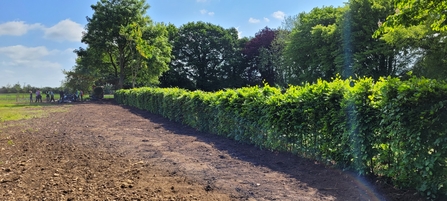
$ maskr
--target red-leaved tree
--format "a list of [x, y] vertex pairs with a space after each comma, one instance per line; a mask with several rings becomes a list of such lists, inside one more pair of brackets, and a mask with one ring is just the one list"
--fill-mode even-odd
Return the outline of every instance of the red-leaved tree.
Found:
[[259, 82], [266, 81], [270, 85], [275, 85], [275, 75], [274, 68], [271, 55], [272, 42], [273, 42], [278, 31], [273, 29], [266, 27], [265, 28], [256, 33], [254, 38], [247, 42], [243, 51], [243, 52], [248, 60], [249, 66], [248, 71], [249, 81], [260, 84]]

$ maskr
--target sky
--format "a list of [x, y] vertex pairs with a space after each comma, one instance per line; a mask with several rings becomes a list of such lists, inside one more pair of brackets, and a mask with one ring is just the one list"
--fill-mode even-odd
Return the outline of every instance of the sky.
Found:
[[[68, 1], [56, 0], [0, 0], [0, 87], [18, 83], [22, 86], [27, 85], [38, 87], [59, 87], [64, 79], [63, 70], [71, 70], [75, 64], [76, 55], [73, 50], [87, 46], [81, 42], [82, 34], [87, 23], [86, 16], [92, 17], [93, 12], [90, 5], [96, 4], [97, 0], [72, 0]], [[200, 21], [207, 22], [227, 28], [233, 27], [237, 29], [240, 37], [253, 37], [259, 31], [265, 27], [278, 28], [285, 17], [297, 15], [302, 12], [308, 12], [316, 7], [331, 6], [343, 6], [346, 0], [218, 0], [146, 0], [150, 7], [146, 14], [155, 22], [171, 23], [178, 27], [189, 22], [195, 22]]]

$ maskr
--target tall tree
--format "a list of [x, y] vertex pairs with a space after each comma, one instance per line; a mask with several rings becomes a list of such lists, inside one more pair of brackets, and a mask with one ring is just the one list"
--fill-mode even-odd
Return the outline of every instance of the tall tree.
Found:
[[250, 77], [249, 78], [255, 82], [264, 81], [271, 85], [275, 85], [275, 68], [273, 60], [272, 44], [274, 40], [277, 33], [277, 30], [266, 27], [265, 28], [257, 32], [254, 37], [247, 43], [243, 51], [249, 61], [249, 69], [248, 67]]
[[176, 38], [174, 48], [172, 53], [174, 58], [171, 63], [172, 66], [178, 74], [184, 74], [183, 79], [191, 81], [195, 89], [210, 91], [217, 90], [225, 87], [229, 77], [228, 72], [231, 66], [235, 53], [237, 41], [237, 32], [235, 28], [226, 29], [210, 23], [198, 22], [190, 22], [180, 27], [178, 31], [178, 37]]
[[407, 27], [424, 24], [424, 25], [428, 24], [434, 31], [447, 32], [447, 4], [445, 0], [394, 0], [395, 11], [386, 18], [386, 22], [383, 25], [383, 29], [380, 31], [389, 31], [386, 29], [392, 29], [397, 28], [402, 26]]
[[[169, 47], [166, 47], [164, 32], [156, 24], [155, 26], [146, 14], [149, 5], [143, 0], [99, 0], [96, 4], [91, 6], [94, 12], [91, 18], [87, 17], [88, 24], [86, 26], [87, 31], [82, 38], [82, 42], [87, 44], [91, 48], [100, 55], [106, 55], [108, 64], [112, 66], [117, 76], [118, 84], [118, 88], [123, 88], [125, 82], [126, 76], [132, 75], [132, 70], [135, 70], [137, 64], [141, 66], [148, 66], [153, 69], [145, 71], [148, 73], [154, 73], [154, 76], [167, 69], [165, 65], [160, 65], [160, 61], [166, 62], [166, 52], [169, 52]], [[145, 37], [145, 35], [154, 36], [149, 33], [151, 33], [154, 28], [156, 33], [161, 34], [150, 38]], [[158, 63], [157, 65], [147, 65], [154, 56], [158, 57], [151, 61]], [[137, 57], [141, 62], [135, 62]], [[104, 56], [97, 59], [104, 60]], [[154, 79], [150, 75], [148, 79]], [[156, 41], [147, 41], [154, 39]]]
[[276, 67], [275, 74], [275, 81], [278, 86], [285, 88], [290, 84], [294, 82], [296, 76], [292, 67], [287, 60], [286, 53], [287, 45], [291, 40], [292, 32], [296, 27], [300, 25], [299, 15], [294, 15], [292, 16], [286, 16], [282, 22], [280, 27], [277, 29], [277, 33], [273, 42], [272, 43], [272, 56], [273, 62]]
[[423, 76], [429, 78], [436, 79], [440, 79], [447, 80], [447, 42], [446, 40], [447, 36], [447, 32], [435, 33], [430, 29], [427, 34], [421, 39], [413, 42], [411, 47], [415, 55], [416, 61], [412, 69], [415, 76]]
[[195, 89], [194, 83], [188, 78], [187, 71], [184, 70], [182, 65], [177, 62], [177, 53], [180, 47], [176, 47], [175, 44], [179, 37], [178, 32], [179, 34], [179, 29], [172, 24], [168, 24], [167, 27], [168, 34], [168, 38], [169, 42], [173, 48], [172, 47], [171, 61], [169, 64], [169, 70], [163, 73], [160, 79], [160, 87], [179, 87], [192, 90]]
[[338, 30], [339, 25], [338, 21], [344, 13], [346, 9], [344, 8], [324, 7], [322, 8], [315, 8], [308, 13], [302, 13], [298, 15], [296, 25], [293, 29], [288, 41], [285, 51], [286, 58], [285, 63], [291, 67], [295, 75], [290, 81], [294, 84], [299, 84], [302, 82], [313, 82], [320, 78], [328, 80], [338, 72], [335, 61], [336, 57], [340, 54], [339, 49], [340, 45], [340, 36]]
[[78, 89], [87, 92], [92, 90], [92, 86], [96, 84], [98, 86], [108, 84], [116, 84], [118, 80], [116, 78], [118, 74], [118, 69], [114, 69], [113, 66], [108, 63], [109, 58], [106, 54], [96, 51], [92, 48], [88, 47], [85, 49], [81, 47], [73, 52], [77, 54], [76, 65], [70, 70], [66, 71], [64, 70], [65, 77], [64, 86], [72, 90]]
[[397, 0], [394, 5], [396, 6], [395, 12], [386, 18], [386, 21], [379, 23], [380, 27], [374, 34], [374, 37], [379, 38], [394, 46], [398, 47], [402, 53], [408, 57], [408, 68], [405, 70], [412, 70], [414, 75], [438, 79], [447, 79], [447, 48], [446, 44], [447, 32], [446, 16], [447, 4], [443, 1], [403, 1]]
[[344, 70], [343, 73], [344, 76], [370, 76], [376, 79], [381, 76], [396, 75], [405, 67], [405, 63], [399, 63], [397, 58], [400, 54], [397, 48], [378, 39], [371, 37], [378, 28], [378, 24], [379, 20], [384, 18], [394, 11], [392, 2], [385, 0], [349, 0], [349, 9], [345, 14], [339, 30], [341, 31], [342, 49], [343, 54], [339, 54], [337, 61], [337, 65]]
[[115, 66], [111, 64], [114, 58], [114, 57], [110, 58], [110, 55], [103, 52], [97, 51], [97, 49], [90, 47], [85, 48], [80, 47], [80, 48], [73, 51], [77, 54], [76, 64], [71, 70], [65, 72], [72, 72], [76, 74], [82, 74], [89, 78], [94, 80], [92, 81], [97, 85], [104, 85], [108, 83], [117, 86], [119, 78], [119, 69]]
[[132, 55], [131, 61], [129, 63], [130, 70], [126, 72], [127, 77], [132, 78], [127, 80], [127, 83], [131, 83], [132, 87], [141, 86], [147, 86], [159, 84], [159, 78], [163, 73], [169, 69], [169, 65], [172, 47], [169, 42], [167, 26], [163, 23], [156, 23], [156, 24], [143, 27], [138, 27], [134, 24], [122, 30], [126, 36], [134, 42], [129, 44]]

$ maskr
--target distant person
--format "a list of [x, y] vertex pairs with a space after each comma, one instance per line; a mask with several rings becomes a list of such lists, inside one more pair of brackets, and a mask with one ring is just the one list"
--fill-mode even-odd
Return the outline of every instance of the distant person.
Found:
[[55, 102], [54, 95], [53, 91], [50, 91], [49, 95], [50, 93], [50, 102]]
[[33, 101], [33, 94], [31, 90], [29, 91], [30, 95], [30, 103], [34, 102]]
[[83, 101], [83, 92], [84, 91], [80, 90], [80, 100]]
[[60, 97], [59, 102], [62, 103], [63, 103], [64, 96], [64, 92], [62, 89], [59, 93]]
[[80, 96], [79, 92], [80, 94], [79, 90], [76, 90], [75, 95], [76, 96], [75, 98], [77, 101], [80, 97]]
[[42, 102], [42, 91], [39, 90], [39, 102]]
[[46, 91], [46, 102], [49, 102], [50, 100], [50, 96], [48, 91]]
[[37, 90], [36, 93], [36, 101], [34, 102], [42, 102], [41, 94], [40, 90]]

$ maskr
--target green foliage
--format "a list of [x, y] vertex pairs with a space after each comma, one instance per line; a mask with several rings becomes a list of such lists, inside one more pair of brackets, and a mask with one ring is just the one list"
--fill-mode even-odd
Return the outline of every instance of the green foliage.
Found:
[[88, 45], [87, 50], [80, 49], [76, 51], [81, 60], [86, 60], [82, 65], [78, 65], [75, 71], [81, 71], [86, 68], [91, 73], [83, 72], [83, 74], [91, 75], [93, 73], [97, 73], [102, 77], [106, 75], [112, 78], [108, 83], [116, 84], [118, 88], [122, 88], [130, 83], [134, 86], [136, 85], [143, 86], [158, 84], [158, 78], [163, 72], [168, 70], [168, 64], [170, 60], [171, 47], [167, 40], [168, 32], [163, 24], [154, 24], [146, 14], [149, 6], [144, 0], [100, 0], [96, 4], [91, 6], [94, 12], [92, 16], [87, 18], [86, 33], [83, 35], [82, 42]]
[[[411, 68], [415, 75], [435, 79], [445, 79], [447, 76], [447, 71], [445, 70], [447, 66], [447, 61], [446, 57], [447, 49], [445, 43], [445, 39], [447, 35], [446, 31], [433, 30], [430, 26], [430, 21], [425, 20], [415, 24], [398, 24], [390, 25], [393, 21], [394, 17], [390, 16], [384, 24], [374, 33], [374, 37], [380, 37], [380, 39], [395, 47], [403, 57], [401, 60], [406, 61], [404, 64]], [[414, 11], [418, 12], [423, 9], [423, 6]]]
[[447, 153], [447, 126], [444, 122], [447, 117], [447, 84], [439, 81], [413, 77], [406, 81], [388, 77], [375, 81], [371, 78], [364, 78], [357, 80], [344, 80], [337, 78], [330, 81], [319, 80], [313, 85], [291, 86], [284, 92], [271, 86], [241, 88], [233, 90], [223, 90], [216, 92], [191, 91], [175, 88], [142, 88], [130, 90], [119, 90], [114, 94], [117, 102], [147, 110], [202, 131], [223, 135], [239, 141], [251, 143], [263, 148], [290, 152], [356, 171], [360, 174], [372, 174], [392, 179], [396, 186], [416, 189], [431, 198], [447, 194], [447, 171], [446, 167]]
[[141, 37], [143, 37], [143, 33], [142, 28], [138, 23], [134, 22], [131, 23], [124, 26], [122, 25], [119, 33], [123, 36], [127, 38], [126, 39], [134, 42], [135, 48], [142, 57], [146, 58], [150, 58], [153, 56], [152, 54], [154, 47], [149, 46], [148, 42]]
[[382, 138], [381, 144], [388, 144], [382, 150], [383, 157], [389, 164], [379, 169], [380, 173], [393, 178], [400, 185], [412, 186], [423, 192], [428, 196], [447, 193], [446, 187], [447, 175], [446, 163], [447, 149], [446, 143], [447, 127], [445, 120], [447, 113], [447, 99], [447, 88], [446, 84], [433, 80], [412, 78], [404, 82], [397, 79], [389, 79], [384, 85], [381, 90], [382, 98], [379, 103], [382, 115], [380, 124], [383, 132], [388, 134], [386, 138]]
[[293, 84], [299, 84], [302, 82], [314, 82], [319, 78], [328, 80], [335, 75], [337, 70], [334, 62], [340, 43], [340, 36], [336, 30], [338, 30], [337, 19], [344, 13], [346, 9], [342, 8], [326, 7], [321, 8], [314, 8], [310, 13], [300, 13], [296, 20], [298, 21], [293, 29], [285, 49], [285, 54], [288, 59], [285, 61], [286, 65], [290, 66], [297, 75], [292, 81]]
[[447, 75], [446, 67], [447, 63], [446, 55], [447, 51], [445, 40], [447, 34], [446, 13], [447, 5], [446, 1], [438, 0], [398, 0], [394, 2], [395, 10], [388, 16], [384, 22], [379, 21], [379, 28], [374, 33], [373, 37], [379, 38], [396, 47], [400, 54], [405, 57], [401, 59], [407, 67], [407, 69], [411, 69], [416, 75], [434, 79], [446, 79]]
[[396, 8], [395, 12], [387, 18], [387, 20], [384, 24], [383, 30], [387, 31], [403, 25], [407, 27], [422, 24], [429, 24], [432, 30], [437, 31], [443, 32], [447, 31], [447, 5], [446, 1], [442, 0], [396, 0], [394, 1]]
[[290, 84], [300, 84], [304, 82], [316, 82], [319, 78], [328, 81], [337, 74], [341, 75], [345, 78], [357, 76], [357, 77], [368, 76], [377, 79], [381, 76], [396, 76], [404, 69], [408, 63], [402, 61], [400, 52], [396, 50], [394, 46], [376, 38], [371, 37], [374, 32], [378, 28], [377, 24], [378, 20], [386, 18], [393, 10], [393, 5], [389, 1], [383, 0], [376, 1], [370, 0], [351, 0], [343, 7], [329, 7], [315, 8], [308, 13], [302, 13], [298, 15], [295, 25], [287, 41], [284, 52], [285, 58], [285, 65], [293, 69], [294, 75], [290, 76]]
[[237, 69], [233, 67], [238, 61], [238, 52], [240, 52], [237, 45], [238, 39], [236, 28], [225, 29], [220, 26], [209, 23], [201, 22], [190, 22], [180, 27], [177, 31], [170, 27], [170, 31], [177, 34], [172, 38], [174, 45], [172, 52], [173, 59], [171, 63], [171, 69], [167, 73], [163, 80], [163, 86], [170, 85], [180, 87], [191, 88], [209, 91], [215, 91], [223, 88], [230, 87], [230, 83], [237, 82], [241, 78]]
[[355, 81], [351, 81], [352, 86], [346, 95], [345, 93], [344, 107], [346, 114], [345, 118], [346, 124], [345, 137], [346, 141], [350, 146], [348, 151], [350, 162], [350, 168], [355, 170], [361, 174], [375, 174], [374, 168], [376, 161], [372, 159], [378, 154], [376, 142], [380, 135], [380, 129], [379, 125], [380, 121], [380, 109], [377, 105], [377, 102], [380, 98], [379, 90], [382, 82], [375, 83], [372, 78], [364, 78]]
[[340, 31], [342, 34], [342, 41], [344, 41], [343, 54], [338, 55], [338, 60], [337, 65], [346, 71], [342, 74], [346, 77], [353, 76], [367, 76], [376, 79], [382, 76], [395, 76], [399, 74], [405, 66], [398, 62], [399, 54], [395, 47], [380, 40], [372, 37], [374, 31], [378, 29], [378, 21], [385, 18], [395, 10], [391, 2], [387, 0], [349, 0], [349, 10], [345, 13]]

